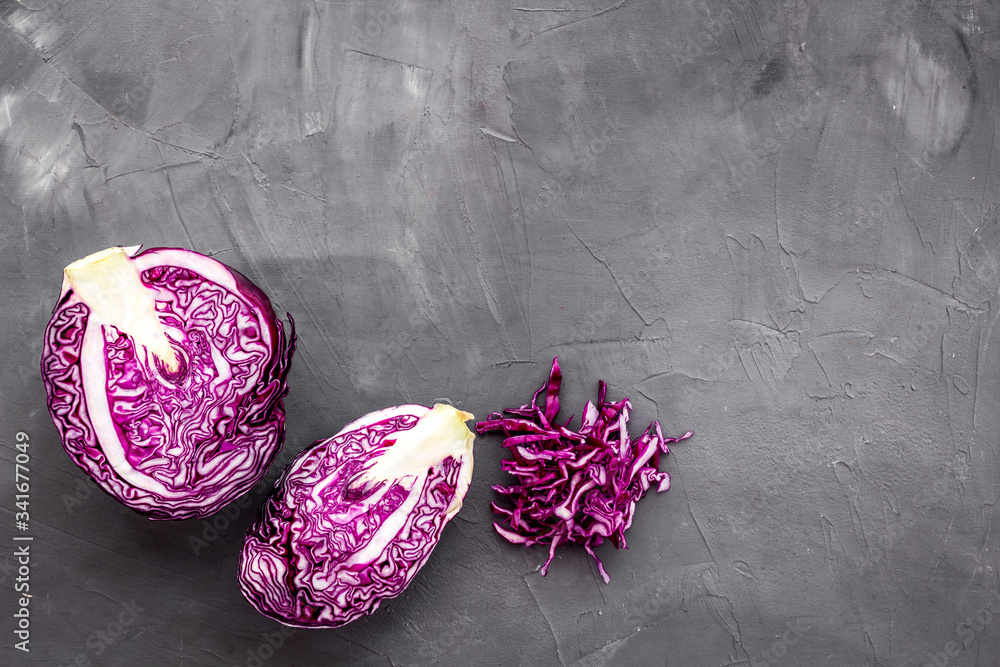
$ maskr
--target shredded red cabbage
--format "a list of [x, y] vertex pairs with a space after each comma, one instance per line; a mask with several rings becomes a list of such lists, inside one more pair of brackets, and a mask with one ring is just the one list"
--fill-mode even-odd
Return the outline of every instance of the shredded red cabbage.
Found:
[[606, 383], [600, 380], [597, 405], [587, 401], [579, 431], [567, 428], [572, 417], [561, 425], [556, 423], [562, 374], [556, 356], [547, 382], [535, 392], [532, 402], [515, 409], [505, 409], [506, 416], [496, 413], [476, 425], [479, 434], [502, 430], [506, 437], [502, 445], [513, 453], [513, 460], [504, 460], [501, 468], [517, 477], [520, 483], [512, 486], [495, 485], [493, 489], [512, 500], [513, 510], [492, 503], [493, 512], [505, 518], [493, 523], [495, 530], [510, 543], [526, 545], [549, 544], [549, 555], [540, 572], [545, 577], [557, 545], [567, 542], [580, 543], [595, 560], [606, 584], [611, 580], [593, 549], [607, 537], [616, 548], [627, 548], [624, 532], [631, 526], [635, 505], [655, 482], [657, 492], [667, 491], [670, 484], [669, 474], [658, 470], [660, 453], [669, 454], [668, 444], [689, 438], [694, 433], [689, 431], [678, 438], [664, 438], [658, 422], [651, 424], [638, 440], [630, 440], [627, 427], [631, 402], [626, 398], [616, 403], [606, 401]]

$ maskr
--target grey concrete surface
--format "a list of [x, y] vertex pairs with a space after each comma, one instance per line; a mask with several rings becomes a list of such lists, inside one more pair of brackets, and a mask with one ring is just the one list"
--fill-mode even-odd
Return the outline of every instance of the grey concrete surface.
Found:
[[[982, 0], [725, 0], [552, 0], [548, 2], [233, 2], [4, 0], [0, 5], [0, 332], [3, 552], [2, 665], [605, 665], [679, 667], [1000, 665], [1000, 530], [992, 532], [1000, 490], [998, 330], [1000, 157], [996, 153], [1000, 7]], [[491, 485], [505, 482], [499, 437], [478, 438], [474, 482], [465, 506], [412, 586], [372, 616], [340, 629], [286, 633], [243, 601], [234, 580], [242, 534], [279, 471], [304, 447], [372, 409], [444, 398], [479, 416], [527, 401], [557, 353], [565, 372], [564, 414], [577, 413], [604, 378], [613, 397], [632, 397], [634, 435], [656, 418], [670, 435], [696, 431], [661, 464], [674, 477], [671, 491], [642, 500], [625, 550], [598, 549], [612, 580], [605, 586], [583, 549], [563, 548], [543, 579], [544, 550], [510, 546], [491, 530]], [[298, 321], [300, 338], [290, 380], [287, 442], [264, 482], [211, 521], [149, 522], [100, 492], [64, 454], [46, 409], [37, 359], [65, 264], [107, 246], [190, 247], [243, 271]], [[16, 650], [15, 436], [30, 436], [31, 653]]]

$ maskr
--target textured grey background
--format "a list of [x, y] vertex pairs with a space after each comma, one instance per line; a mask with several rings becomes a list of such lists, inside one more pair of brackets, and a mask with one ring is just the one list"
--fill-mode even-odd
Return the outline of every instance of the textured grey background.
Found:
[[[145, 665], [612, 665], [1000, 665], [1000, 526], [993, 532], [998, 494], [998, 311], [1000, 158], [996, 158], [1000, 9], [979, 1], [551, 0], [550, 4], [435, 2], [233, 2], [4, 0], [0, 5], [0, 235], [2, 523], [13, 534], [13, 434], [31, 434], [32, 651], [13, 650], [10, 534], [3, 538], [2, 663]], [[42, 335], [66, 263], [112, 244], [195, 248], [241, 270], [298, 320], [300, 341], [289, 384], [287, 442], [266, 483], [302, 448], [374, 408], [446, 398], [478, 416], [526, 401], [558, 353], [566, 376], [563, 405], [577, 414], [601, 378], [635, 403], [633, 434], [658, 418], [667, 433], [697, 432], [664, 461], [674, 488], [641, 502], [626, 550], [598, 549], [613, 579], [604, 586], [582, 549], [562, 549], [545, 580], [537, 572], [546, 554], [504, 543], [490, 528], [490, 485], [505, 481], [499, 437], [479, 438], [474, 483], [465, 506], [412, 586], [373, 616], [338, 630], [273, 634], [280, 628], [245, 604], [235, 584], [237, 549], [268, 484], [212, 522], [150, 523], [96, 490], [61, 450], [37, 373]]]

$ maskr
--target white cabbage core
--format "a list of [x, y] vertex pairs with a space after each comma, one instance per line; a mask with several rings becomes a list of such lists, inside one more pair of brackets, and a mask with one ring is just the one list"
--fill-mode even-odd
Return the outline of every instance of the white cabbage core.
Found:
[[163, 362], [168, 371], [175, 372], [179, 369], [179, 362], [155, 309], [154, 292], [142, 283], [139, 272], [133, 264], [126, 248], [119, 246], [104, 250], [71, 263], [64, 269], [65, 283], [90, 310], [89, 321], [94, 324], [111, 325], [132, 338], [136, 346], [138, 355], [140, 349], [149, 351]]

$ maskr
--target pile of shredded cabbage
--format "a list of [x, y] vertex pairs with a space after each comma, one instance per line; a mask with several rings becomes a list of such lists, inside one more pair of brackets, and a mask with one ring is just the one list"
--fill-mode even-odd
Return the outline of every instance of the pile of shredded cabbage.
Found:
[[658, 470], [660, 453], [669, 454], [668, 444], [683, 440], [694, 434], [690, 431], [678, 438], [664, 438], [658, 422], [651, 424], [637, 440], [630, 440], [627, 425], [631, 404], [627, 398], [615, 403], [606, 401], [606, 383], [600, 380], [597, 404], [587, 401], [579, 430], [568, 429], [571, 418], [561, 425], [556, 422], [562, 377], [556, 356], [547, 382], [535, 392], [531, 403], [516, 409], [505, 409], [506, 416], [496, 413], [476, 425], [479, 434], [502, 430], [506, 437], [502, 445], [513, 453], [513, 460], [502, 461], [502, 468], [519, 479], [519, 485], [492, 487], [514, 504], [511, 510], [492, 502], [493, 511], [504, 518], [494, 523], [495, 530], [512, 544], [549, 544], [549, 555], [541, 570], [544, 577], [558, 544], [569, 542], [581, 544], [594, 559], [606, 584], [611, 580], [593, 549], [607, 537], [616, 548], [627, 548], [624, 531], [630, 527], [636, 503], [655, 484], [658, 492], [666, 491], [670, 484], [669, 474]]

